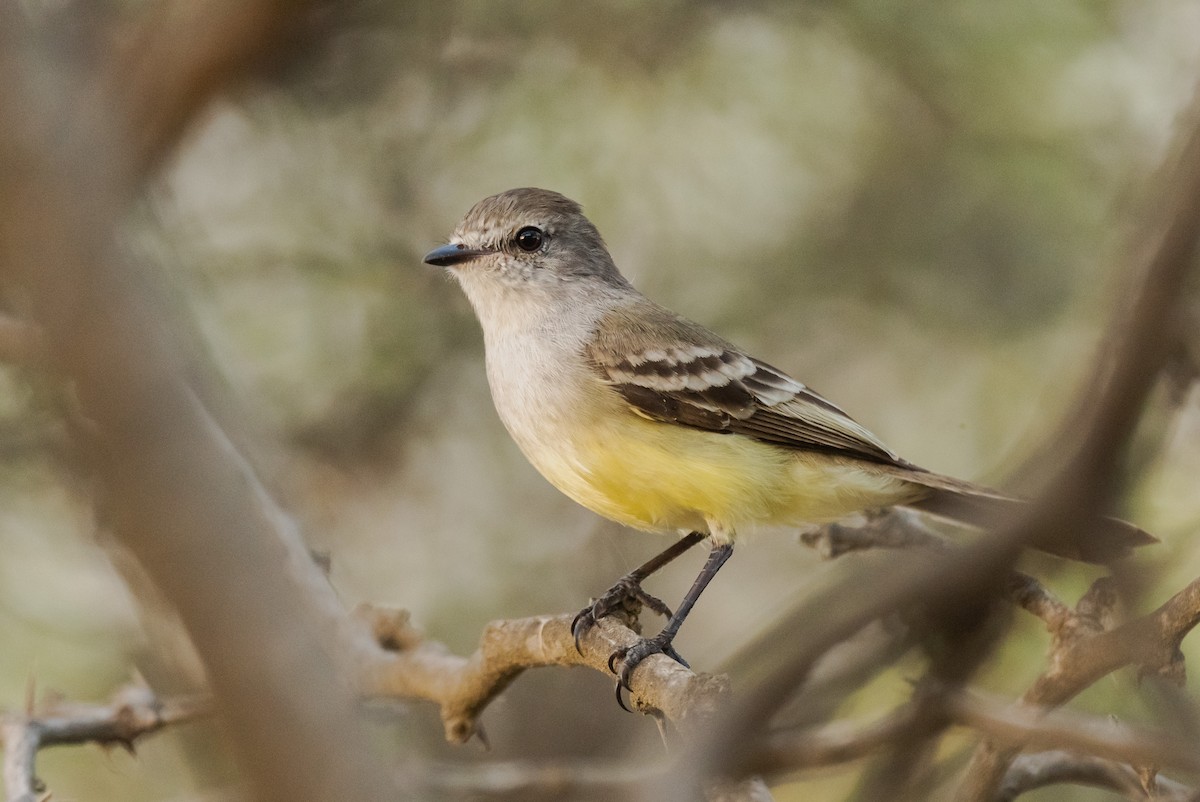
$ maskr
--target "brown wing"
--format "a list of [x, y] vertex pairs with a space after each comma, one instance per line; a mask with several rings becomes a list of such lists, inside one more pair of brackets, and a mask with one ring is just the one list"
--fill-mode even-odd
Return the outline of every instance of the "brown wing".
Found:
[[604, 380], [615, 388], [637, 413], [651, 419], [721, 433], [737, 433], [786, 448], [826, 451], [884, 464], [911, 467], [889, 450], [881, 441], [831, 403], [776, 368], [752, 358], [710, 332], [649, 302], [632, 309], [613, 312], [601, 322], [595, 339], [585, 354]]

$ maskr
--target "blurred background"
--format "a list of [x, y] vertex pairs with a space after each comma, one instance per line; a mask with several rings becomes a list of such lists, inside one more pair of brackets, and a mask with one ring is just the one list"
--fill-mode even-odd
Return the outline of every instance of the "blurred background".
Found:
[[[169, 306], [182, 351], [220, 397], [212, 401], [315, 547], [332, 555], [332, 581], [348, 606], [364, 600], [407, 607], [429, 635], [466, 654], [490, 619], [573, 611], [666, 543], [604, 522], [557, 493], [526, 464], [490, 408], [478, 327], [455, 284], [420, 260], [480, 197], [520, 185], [553, 188], [583, 203], [625, 273], [649, 296], [707, 325], [824, 393], [909, 459], [931, 469], [1008, 487], [1030, 486], [1124, 292], [1135, 235], [1153, 201], [1152, 171], [1168, 155], [1175, 122], [1200, 80], [1200, 1], [914, 2], [400, 3], [366, 0], [310, 22], [322, 45], [303, 41], [261, 81], [214, 107], [128, 223], [124, 242]], [[0, 706], [21, 707], [30, 688], [95, 700], [164, 656], [98, 533], [88, 486], [69, 466], [59, 414], [37, 376], [5, 367], [0, 370]], [[418, 704], [380, 716], [379, 737], [406, 760], [658, 759], [664, 750], [652, 720], [620, 714], [604, 676], [556, 669], [525, 674], [484, 716], [493, 751], [444, 746], [435, 710]], [[1122, 513], [1165, 541], [1137, 558], [1149, 579], [1137, 604], [1150, 609], [1199, 573], [1200, 391], [1163, 382], [1130, 454]], [[676, 644], [699, 671], [718, 671], [782, 610], [868, 555], [825, 564], [790, 532], [751, 533], [700, 603]], [[137, 759], [92, 748], [50, 752], [39, 763], [56, 796], [66, 799], [190, 799], [222, 778], [185, 760], [186, 731], [146, 740]], [[1018, 695], [1041, 670], [1046, 642], [1036, 621], [1022, 619], [979, 684]], [[801, 777], [776, 791], [779, 800], [840, 798], [854, 785], [858, 765]], [[1079, 704], [1135, 720], [1144, 710], [1129, 673], [1100, 682]], [[1099, 573], [1092, 568], [1030, 557], [1028, 567], [1072, 602]], [[862, 691], [846, 715], [877, 714], [909, 693], [903, 666]], [[704, 556], [692, 554], [648, 585], [670, 603], [684, 592]], [[27, 0], [27, 14], [50, 20], [71, 7]], [[1058, 789], [1037, 799], [1097, 799], [1101, 793]]]

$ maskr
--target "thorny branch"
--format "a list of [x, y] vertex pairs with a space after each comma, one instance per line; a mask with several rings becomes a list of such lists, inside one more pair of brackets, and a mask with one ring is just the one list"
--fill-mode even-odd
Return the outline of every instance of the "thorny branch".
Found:
[[210, 701], [205, 698], [185, 698], [161, 701], [147, 688], [132, 685], [121, 689], [106, 705], [90, 705], [58, 703], [39, 711], [22, 714], [8, 713], [0, 717], [0, 743], [4, 750], [3, 772], [5, 797], [10, 802], [35, 802], [42, 790], [36, 775], [35, 762], [38, 751], [49, 746], [88, 743], [120, 746], [132, 751], [137, 740], [170, 725], [192, 720], [210, 710]]

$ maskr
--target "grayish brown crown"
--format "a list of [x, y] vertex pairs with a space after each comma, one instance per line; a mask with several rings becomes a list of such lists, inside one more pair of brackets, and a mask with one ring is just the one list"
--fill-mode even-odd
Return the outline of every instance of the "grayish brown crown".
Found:
[[513, 189], [484, 198], [473, 206], [458, 226], [455, 233], [495, 231], [508, 228], [520, 221], [538, 221], [544, 224], [549, 222], [568, 221], [575, 217], [582, 217], [582, 207], [576, 202], [559, 193], [549, 190], [528, 187]]

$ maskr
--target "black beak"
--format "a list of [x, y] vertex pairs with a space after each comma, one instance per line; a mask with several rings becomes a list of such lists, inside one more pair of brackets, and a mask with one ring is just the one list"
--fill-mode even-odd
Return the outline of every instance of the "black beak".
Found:
[[447, 244], [431, 251], [425, 255], [423, 262], [432, 265], [446, 267], [466, 262], [491, 253], [485, 250], [468, 249], [461, 244]]

